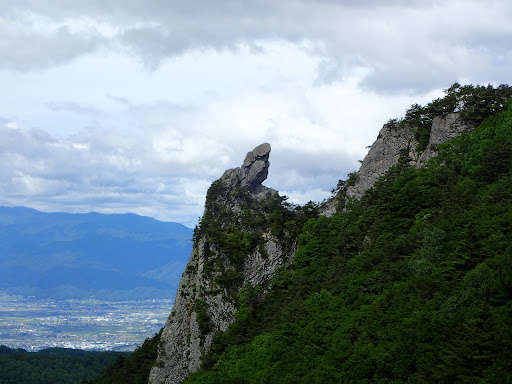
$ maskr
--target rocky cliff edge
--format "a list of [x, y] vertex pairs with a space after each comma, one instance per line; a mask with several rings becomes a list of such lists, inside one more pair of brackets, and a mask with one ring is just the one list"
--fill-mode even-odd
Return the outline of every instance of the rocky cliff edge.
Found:
[[248, 153], [241, 167], [227, 170], [220, 179], [214, 182], [208, 192], [203, 216], [195, 232], [193, 249], [185, 271], [182, 276], [171, 314], [163, 330], [156, 363], [151, 371], [149, 381], [153, 384], [164, 384], [179, 383], [190, 374], [199, 370], [203, 358], [211, 346], [213, 337], [217, 332], [224, 331], [233, 322], [236, 309], [236, 295], [245, 284], [255, 285], [264, 283], [270, 279], [277, 267], [292, 262], [294, 247], [284, 248], [280, 242], [265, 226], [261, 217], [265, 211], [262, 205], [272, 203], [279, 204], [282, 200], [276, 191], [261, 185], [268, 175], [270, 144], [264, 143]]
[[360, 199], [366, 191], [370, 190], [379, 178], [386, 174], [391, 168], [397, 164], [400, 157], [405, 151], [409, 158], [409, 165], [418, 168], [425, 165], [429, 159], [437, 155], [436, 149], [438, 145], [443, 144], [466, 131], [473, 131], [474, 123], [463, 121], [459, 113], [449, 113], [435, 117], [432, 121], [429, 140], [425, 150], [418, 151], [418, 143], [414, 134], [416, 127], [408, 124], [387, 123], [383, 125], [375, 141], [371, 146], [352, 182], [345, 190], [343, 196], [338, 196], [327, 201], [322, 210], [322, 214], [329, 216], [333, 215], [340, 208], [339, 199], [343, 198], [342, 207], [351, 199]]
[[[277, 239], [258, 217], [265, 215], [265, 209], [274, 201], [278, 206], [282, 201], [277, 192], [262, 185], [268, 174], [270, 146], [267, 142], [247, 154], [241, 167], [225, 171], [221, 178], [213, 183], [208, 192], [203, 217], [195, 231], [194, 246], [186, 269], [182, 277], [171, 314], [163, 330], [156, 363], [151, 372], [149, 383], [154, 384], [170, 384], [179, 383], [189, 375], [199, 370], [203, 358], [210, 348], [214, 334], [226, 330], [233, 321], [236, 308], [236, 295], [244, 285], [250, 284], [254, 286], [269, 281], [277, 267], [291, 263], [296, 245], [283, 247], [282, 239]], [[451, 113], [433, 118], [428, 145], [420, 152], [414, 133], [415, 127], [405, 124], [385, 123], [371, 147], [353, 181], [343, 192], [343, 204], [339, 204], [339, 195], [326, 203], [321, 213], [329, 216], [351, 199], [358, 199], [375, 184], [377, 180], [398, 163], [400, 157], [406, 152], [410, 166], [420, 167], [437, 154], [436, 147], [465, 131], [472, 130], [474, 125], [463, 121], [457, 113]]]

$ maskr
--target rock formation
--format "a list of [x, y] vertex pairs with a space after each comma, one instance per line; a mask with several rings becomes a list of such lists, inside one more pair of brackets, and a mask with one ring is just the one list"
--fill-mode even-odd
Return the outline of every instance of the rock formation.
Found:
[[[429, 141], [425, 149], [421, 153], [417, 150], [418, 144], [414, 134], [415, 127], [407, 124], [388, 123], [383, 126], [378, 135], [376, 141], [372, 144], [357, 173], [354, 183], [347, 188], [342, 198], [347, 201], [351, 199], [360, 199], [366, 191], [372, 188], [376, 181], [388, 172], [390, 168], [397, 164], [400, 157], [404, 150], [408, 152], [410, 165], [416, 167], [424, 166], [429, 159], [437, 155], [436, 149], [438, 145], [443, 144], [464, 132], [473, 130], [474, 123], [463, 121], [458, 113], [449, 113], [433, 118]], [[327, 216], [333, 215], [337, 209], [337, 201], [336, 196], [325, 203], [321, 213]]]
[[[265, 215], [263, 204], [272, 200], [281, 201], [276, 191], [261, 185], [268, 175], [270, 146], [266, 142], [248, 153], [241, 167], [227, 170], [220, 179], [213, 183], [208, 192], [203, 217], [195, 232], [194, 245], [187, 267], [182, 277], [172, 312], [164, 328], [158, 350], [158, 357], [150, 375], [150, 384], [164, 384], [179, 383], [190, 374], [199, 370], [203, 358], [210, 348], [215, 334], [226, 330], [233, 321], [236, 310], [236, 301], [234, 297], [245, 284], [257, 285], [268, 282], [277, 267], [290, 263], [294, 257], [295, 246], [284, 248], [281, 242], [266, 228], [260, 226], [255, 230], [251, 225], [245, 226], [244, 221], [250, 220], [252, 216]], [[456, 113], [450, 113], [433, 119], [429, 143], [420, 154], [413, 127], [406, 124], [389, 123], [384, 125], [362, 164], [353, 183], [343, 191], [342, 199], [358, 199], [374, 185], [376, 181], [398, 162], [405, 150], [409, 157], [409, 165], [418, 167], [422, 166], [432, 157], [436, 155], [436, 146], [445, 142], [465, 131], [473, 128], [470, 124], [464, 123]], [[324, 204], [322, 214], [329, 216], [336, 212], [337, 206], [336, 197]], [[240, 244], [244, 242], [258, 244], [244, 248]], [[229, 231], [235, 240], [229, 244]]]
[[354, 185], [348, 188], [346, 194], [347, 198], [361, 198], [363, 194], [373, 186], [378, 179], [382, 176], [393, 166], [397, 163], [401, 153], [404, 149], [408, 149], [412, 162], [418, 157], [415, 149], [418, 144], [414, 137], [414, 133], [410, 126], [401, 126], [389, 123], [383, 126], [378, 135], [376, 140], [372, 145], [368, 153], [365, 157], [358, 172], [358, 176]]
[[220, 179], [213, 183], [208, 192], [204, 215], [196, 231], [193, 250], [180, 284], [171, 314], [163, 330], [156, 363], [151, 372], [149, 382], [153, 384], [164, 384], [179, 383], [191, 373], [196, 372], [200, 367], [203, 356], [208, 352], [214, 335], [220, 331], [225, 331], [234, 318], [236, 307], [234, 296], [246, 284], [256, 285], [268, 281], [277, 267], [292, 261], [294, 249], [284, 249], [277, 239], [264, 227], [251, 234], [257, 237], [259, 246], [247, 248], [247, 254], [243, 254], [241, 259], [230, 253], [222, 238], [216, 237], [218, 228], [226, 229], [237, 225], [242, 236], [249, 230], [236, 222], [243, 213], [249, 216], [257, 211], [251, 211], [249, 202], [257, 207], [260, 201], [272, 199], [280, 199], [276, 191], [261, 185], [268, 175], [270, 146], [266, 142], [248, 153], [241, 167], [227, 170]]
[[463, 121], [458, 113], [450, 113], [442, 116], [438, 116], [433, 119], [429, 142], [424, 152], [420, 155], [415, 163], [415, 167], [420, 167], [426, 164], [429, 159], [437, 155], [436, 149], [438, 145], [445, 143], [464, 132], [471, 131], [475, 128], [473, 122]]
[[233, 188], [238, 186], [243, 187], [248, 187], [250, 192], [254, 192], [257, 190], [264, 190], [264, 188], [261, 184], [267, 177], [268, 173], [269, 163], [268, 159], [271, 149], [270, 144], [266, 143], [260, 145], [246, 155], [245, 159], [242, 166], [234, 169], [227, 170], [220, 179]]

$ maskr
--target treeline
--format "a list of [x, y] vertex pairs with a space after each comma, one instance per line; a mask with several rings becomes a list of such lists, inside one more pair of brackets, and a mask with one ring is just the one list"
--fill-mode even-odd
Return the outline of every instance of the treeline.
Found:
[[444, 91], [445, 96], [432, 101], [424, 106], [417, 104], [413, 104], [406, 112], [404, 117], [400, 119], [391, 119], [388, 124], [408, 125], [414, 128], [415, 137], [418, 143], [418, 151], [423, 151], [429, 142], [430, 132], [432, 125], [432, 120], [437, 116], [455, 112], [460, 114], [462, 119], [477, 126], [485, 119], [502, 111], [506, 106], [508, 101], [512, 96], [512, 86], [502, 84], [495, 88], [491, 85], [485, 86], [463, 85], [455, 83]]
[[465, 134], [438, 148], [439, 155], [421, 169], [412, 169], [403, 160], [383, 178], [363, 198], [331, 218], [321, 217], [308, 219], [299, 236], [299, 248], [291, 265], [279, 271], [268, 287], [246, 287], [239, 293], [236, 320], [225, 333], [218, 333], [201, 369], [185, 383], [407, 383], [512, 383], [512, 132], [512, 107], [504, 100], [500, 105], [501, 113], [494, 113], [471, 134]]
[[0, 346], [0, 384], [140, 384], [147, 384], [149, 373], [156, 359], [157, 347], [162, 330], [151, 338], [147, 338], [144, 343], [133, 352], [89, 351], [61, 348], [52, 348], [41, 350], [37, 352], [28, 352], [23, 349], [12, 349], [5, 346]]
[[92, 378], [98, 375], [102, 370], [111, 365], [119, 358], [129, 356], [127, 352], [109, 352], [87, 351], [59, 348], [50, 348], [35, 352], [28, 352], [23, 349], [12, 349], [5, 346], [0, 346], [0, 383], [5, 384], [75, 384]]

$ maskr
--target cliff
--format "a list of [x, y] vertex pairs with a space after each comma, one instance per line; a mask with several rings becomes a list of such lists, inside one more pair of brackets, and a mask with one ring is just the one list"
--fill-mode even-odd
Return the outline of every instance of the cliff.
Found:
[[328, 200], [322, 209], [322, 215], [331, 216], [352, 199], [360, 199], [366, 191], [370, 190], [378, 179], [386, 174], [393, 166], [397, 165], [402, 155], [411, 166], [418, 168], [424, 166], [429, 159], [437, 155], [436, 146], [445, 143], [464, 132], [473, 130], [475, 123], [470, 121], [464, 121], [459, 113], [448, 113], [432, 118], [428, 143], [424, 149], [420, 149], [415, 133], [417, 127], [407, 122], [400, 123], [391, 121], [383, 125], [375, 141], [371, 146], [360, 167], [344, 190], [332, 199]]
[[[251, 283], [243, 288], [233, 305], [239, 307], [234, 315], [236, 321], [223, 333], [217, 334], [201, 370], [184, 381], [191, 384], [226, 383], [297, 383], [478, 382], [503, 383], [512, 382], [512, 334], [509, 330], [512, 311], [512, 161], [512, 107], [482, 122], [471, 134], [462, 134], [445, 146], [434, 148], [435, 144], [456, 133], [455, 121], [464, 121], [457, 115], [440, 114], [428, 118], [415, 125], [408, 121], [391, 122], [379, 139], [391, 157], [390, 146], [399, 149], [396, 165], [358, 199], [354, 198], [346, 209], [342, 209], [331, 217], [310, 218], [301, 228], [299, 246], [295, 249], [292, 262], [274, 274], [269, 285], [251, 288]], [[228, 251], [226, 241], [236, 233], [227, 225], [217, 237], [215, 224], [206, 216], [197, 235], [203, 239], [206, 223], [209, 241]], [[421, 156], [428, 151], [428, 144], [438, 154], [422, 167]], [[227, 257], [243, 260], [243, 249], [230, 248]], [[222, 207], [213, 205], [206, 210], [223, 218]], [[406, 147], [400, 147], [400, 140], [408, 132], [412, 133]], [[271, 234], [280, 233], [270, 212]], [[290, 228], [297, 219], [285, 220], [285, 228]], [[371, 154], [377, 157], [379, 146], [377, 142]], [[250, 208], [238, 204], [240, 214]], [[392, 136], [402, 128], [401, 136]], [[231, 221], [239, 221], [237, 212]], [[259, 206], [265, 207], [265, 201], [258, 201]], [[246, 229], [255, 224], [248, 221]], [[197, 318], [204, 318], [198, 311]]]
[[237, 308], [236, 297], [239, 290], [247, 284], [254, 285], [264, 283], [269, 280], [276, 268], [292, 261], [295, 244], [283, 245], [282, 238], [278, 238], [270, 230], [269, 214], [277, 209], [283, 212], [282, 201], [277, 192], [262, 185], [268, 174], [270, 145], [265, 143], [248, 153], [241, 167], [227, 170], [220, 179], [214, 182], [208, 191], [204, 214], [195, 232], [193, 249], [186, 269], [182, 277], [171, 314], [163, 330], [158, 350], [158, 358], [151, 372], [149, 382], [154, 384], [167, 383], [179, 383], [186, 377], [200, 368], [202, 357], [208, 352], [215, 334], [226, 329], [234, 320], [234, 314]]
[[473, 130], [473, 125], [462, 121], [459, 114], [451, 113], [435, 117], [432, 122], [428, 144], [423, 151], [418, 151], [418, 143], [414, 133], [416, 127], [409, 124], [403, 124], [389, 123], [384, 125], [380, 131], [376, 140], [372, 145], [364, 159], [358, 172], [357, 178], [354, 185], [349, 187], [346, 194], [347, 198], [361, 198], [364, 193], [371, 188], [380, 177], [387, 173], [390, 168], [397, 164], [400, 157], [405, 151], [410, 166], [419, 167], [425, 165], [428, 160], [437, 155], [436, 146], [443, 144], [465, 131]]
[[[282, 200], [276, 191], [262, 185], [268, 174], [270, 145], [266, 142], [248, 153], [241, 167], [226, 170], [221, 178], [213, 183], [208, 192], [203, 216], [195, 233], [193, 250], [186, 269], [182, 277], [172, 312], [163, 330], [158, 350], [158, 357], [150, 375], [150, 384], [179, 383], [189, 375], [199, 370], [204, 356], [209, 350], [216, 333], [225, 331], [235, 319], [234, 315], [237, 309], [236, 294], [247, 284], [254, 286], [268, 282], [277, 268], [292, 262], [296, 246], [296, 238], [288, 236], [288, 246], [283, 246], [283, 240], [272, 231], [269, 216], [277, 208], [283, 210]], [[344, 200], [360, 199], [405, 153], [410, 166], [420, 167], [436, 154], [436, 147], [463, 132], [472, 129], [472, 125], [462, 122], [458, 114], [450, 113], [433, 119], [428, 146], [422, 151], [417, 150], [418, 144], [414, 134], [415, 127], [408, 124], [385, 124], [363, 161], [353, 185], [348, 186], [343, 195]], [[323, 214], [329, 216], [336, 212], [337, 200], [333, 199], [324, 206]]]
[[[509, 321], [511, 289], [510, 264], [510, 201], [512, 197], [510, 125], [512, 112], [509, 108], [499, 121], [491, 118], [506, 106], [512, 89], [500, 87], [495, 94], [506, 94], [494, 104], [489, 102], [492, 88], [452, 87], [447, 92], [447, 96], [422, 107], [414, 104], [403, 119], [385, 123], [358, 171], [339, 183], [336, 196], [322, 206], [319, 218], [316, 206], [290, 207], [275, 191], [262, 185], [268, 173], [270, 144], [263, 144], [247, 154], [242, 166], [228, 171], [209, 188], [203, 217], [195, 231], [193, 252], [182, 278], [173, 310], [163, 331], [156, 363], [150, 374], [150, 384], [178, 383], [202, 367], [206, 369], [191, 377], [189, 382], [272, 382], [282, 377], [282, 382], [366, 382], [410, 381], [427, 382], [432, 379], [451, 382], [463, 377], [501, 377], [511, 357], [496, 351], [503, 350], [501, 343], [490, 344]], [[474, 135], [464, 135], [438, 154], [438, 146], [465, 132], [475, 130]], [[499, 322], [486, 321], [490, 310]], [[466, 311], [474, 297], [477, 310]], [[487, 125], [474, 129], [489, 116]], [[506, 347], [512, 345], [512, 338], [507, 336]], [[376, 181], [387, 173], [382, 183]], [[424, 167], [429, 159], [438, 157]]]

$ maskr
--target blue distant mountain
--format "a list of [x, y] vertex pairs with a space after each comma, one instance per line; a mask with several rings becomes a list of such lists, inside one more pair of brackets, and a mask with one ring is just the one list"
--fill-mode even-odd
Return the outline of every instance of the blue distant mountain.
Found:
[[192, 229], [178, 223], [164, 222], [133, 214], [98, 214], [43, 213], [26, 207], [0, 207], [0, 291], [11, 294], [30, 295], [60, 299], [83, 298], [92, 297], [105, 300], [120, 300], [164, 298], [174, 298], [181, 275], [189, 258], [192, 246]]

